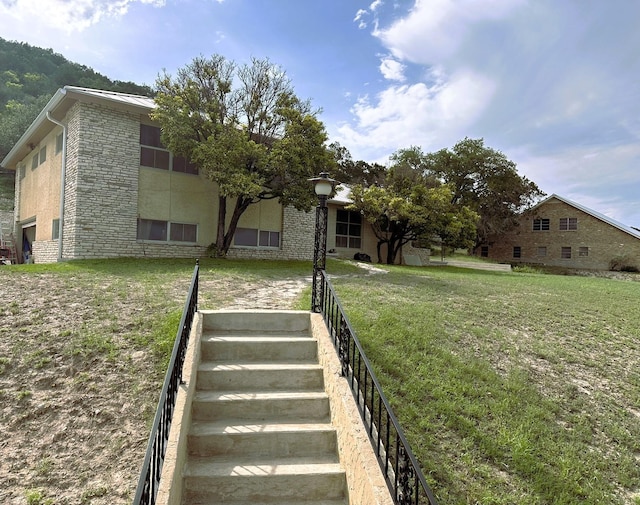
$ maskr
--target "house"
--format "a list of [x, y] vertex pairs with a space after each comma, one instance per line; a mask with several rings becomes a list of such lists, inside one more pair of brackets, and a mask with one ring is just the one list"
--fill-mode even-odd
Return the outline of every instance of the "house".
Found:
[[[164, 148], [160, 140], [160, 129], [148, 116], [155, 105], [153, 98], [71, 86], [65, 86], [56, 93], [0, 164], [16, 172], [14, 217], [10, 224], [21, 250], [22, 260], [43, 263], [74, 259], [121, 257], [197, 257], [205, 255], [207, 247], [214, 241], [218, 214], [217, 186], [183, 158], [174, 155]], [[249, 207], [240, 220], [229, 257], [246, 258], [311, 260], [313, 256], [315, 213], [305, 213], [281, 205], [275, 200], [267, 200]], [[362, 222], [359, 214], [344, 210], [345, 201], [338, 199], [330, 200], [327, 247], [338, 256], [352, 258], [357, 251], [375, 255], [375, 236]]]
[[522, 214], [516, 227], [509, 232], [490, 237], [486, 244], [481, 245], [478, 251], [480, 255], [500, 262], [515, 264], [535, 264], [576, 269], [609, 270], [607, 269], [632, 268], [640, 269], [640, 231], [624, 225], [602, 214], [560, 196], [553, 194]]

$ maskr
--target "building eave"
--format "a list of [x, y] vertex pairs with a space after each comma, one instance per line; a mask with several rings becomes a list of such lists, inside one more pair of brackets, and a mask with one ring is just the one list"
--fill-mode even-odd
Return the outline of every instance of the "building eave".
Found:
[[29, 154], [35, 146], [49, 133], [55, 125], [47, 119], [47, 113], [59, 120], [63, 119], [65, 114], [75, 102], [95, 103], [108, 104], [132, 112], [143, 114], [148, 114], [155, 106], [153, 99], [137, 95], [126, 94], [73, 86], [66, 86], [57, 91], [9, 152], [0, 163], [2, 167], [11, 170], [16, 170], [17, 164]]
[[552, 199], [556, 199], [585, 213], [636, 238], [640, 240], [640, 232], [635, 230], [634, 229], [603, 214], [593, 210], [583, 205], [563, 197], [556, 194], [553, 194], [538, 203], [526, 212], [533, 212], [538, 208], [548, 202]]

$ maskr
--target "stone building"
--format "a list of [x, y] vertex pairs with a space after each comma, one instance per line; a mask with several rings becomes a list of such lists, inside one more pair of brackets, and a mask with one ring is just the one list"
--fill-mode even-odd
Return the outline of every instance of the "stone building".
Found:
[[503, 263], [520, 264], [532, 264], [579, 269], [605, 270], [625, 268], [640, 269], [640, 232], [575, 202], [554, 194], [521, 215], [517, 226], [509, 232], [491, 237], [477, 251], [480, 255]]
[[[174, 155], [161, 145], [159, 127], [150, 120], [149, 113], [155, 106], [152, 98], [100, 90], [67, 86], [57, 92], [1, 163], [3, 167], [16, 171], [15, 208], [12, 226], [18, 243], [23, 244], [23, 259], [41, 263], [73, 259], [124, 257], [196, 257], [205, 255], [207, 246], [214, 242], [218, 211], [217, 186], [183, 158]], [[315, 213], [300, 212], [291, 207], [284, 208], [274, 199], [251, 206], [241, 217], [229, 257], [310, 260], [313, 256], [314, 226]], [[338, 199], [330, 201], [327, 247], [339, 256], [352, 257], [356, 252], [375, 253], [375, 237], [359, 220], [360, 216], [343, 209], [345, 202]]]

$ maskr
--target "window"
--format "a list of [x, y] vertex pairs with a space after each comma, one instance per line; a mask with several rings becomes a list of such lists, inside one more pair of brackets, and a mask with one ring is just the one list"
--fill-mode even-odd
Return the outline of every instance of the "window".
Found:
[[251, 228], [239, 228], [236, 229], [234, 237], [234, 245], [238, 246], [261, 247], [270, 247], [275, 248], [279, 247], [279, 241], [280, 233], [275, 231], [260, 230]]
[[279, 232], [267, 231], [259, 231], [259, 245], [263, 247], [279, 247]]
[[342, 210], [337, 210], [336, 229], [336, 247], [350, 248], [361, 249], [362, 216], [358, 212]]
[[19, 168], [19, 178], [20, 180], [24, 179], [26, 170], [25, 171], [26, 167], [24, 165], [20, 165]]
[[173, 156], [163, 145], [161, 141], [161, 132], [160, 128], [148, 125], [140, 124], [140, 165], [142, 166], [196, 175], [198, 174], [198, 170], [196, 166], [181, 156]]
[[38, 151], [36, 151], [31, 161], [31, 168], [32, 170], [37, 168], [38, 166], [46, 161], [46, 146], [44, 146]]
[[63, 147], [63, 133], [61, 133], [56, 136], [56, 144], [55, 153], [56, 155], [60, 153], [62, 151]]
[[578, 253], [579, 257], [585, 257], [589, 256], [589, 247], [586, 247], [582, 246], [584, 247], [579, 247]]
[[191, 224], [175, 223], [171, 222], [170, 225], [170, 241], [193, 242], [197, 242], [197, 225]]
[[513, 249], [513, 258], [521, 258], [521, 247], [519, 246], [514, 246]]
[[533, 220], [533, 231], [548, 231], [550, 228], [550, 220], [547, 218], [537, 218]]
[[138, 219], [137, 235], [137, 239], [142, 240], [148, 240], [167, 241], [167, 231], [168, 223], [167, 221], [143, 219]]
[[560, 231], [573, 231], [577, 230], [577, 218], [560, 218], [560, 223], [559, 227]]
[[481, 246], [481, 257], [488, 257], [489, 249], [489, 247], [487, 246]]
[[546, 257], [547, 255], [547, 247], [545, 246], [539, 246], [537, 249], [537, 256], [540, 257]]
[[60, 235], [60, 220], [58, 219], [53, 219], [52, 224], [52, 240], [56, 240], [59, 239]]
[[571, 247], [562, 247], [561, 250], [561, 258], [564, 259], [571, 259], [572, 255]]

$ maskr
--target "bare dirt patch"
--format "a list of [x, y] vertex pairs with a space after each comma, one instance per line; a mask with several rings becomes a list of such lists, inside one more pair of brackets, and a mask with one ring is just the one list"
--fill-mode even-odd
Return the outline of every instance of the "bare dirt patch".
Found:
[[[145, 343], [150, 314], [154, 310], [143, 297], [146, 286], [125, 278], [110, 278], [97, 282], [91, 272], [69, 276], [14, 273], [0, 276], [0, 471], [0, 503], [9, 505], [38, 504], [42, 505], [129, 504], [134, 493], [164, 372]], [[309, 282], [305, 277], [250, 283], [201, 278], [201, 308], [268, 308], [289, 309]], [[155, 310], [181, 310], [188, 289], [189, 277], [167, 287], [165, 304]]]

